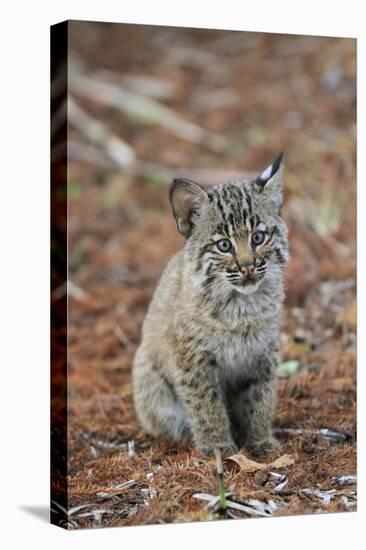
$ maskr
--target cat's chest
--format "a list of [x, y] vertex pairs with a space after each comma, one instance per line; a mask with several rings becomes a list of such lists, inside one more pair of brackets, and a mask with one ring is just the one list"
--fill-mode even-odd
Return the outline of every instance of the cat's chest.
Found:
[[272, 347], [273, 340], [273, 336], [269, 331], [253, 330], [248, 330], [239, 332], [224, 332], [220, 334], [215, 334], [215, 338], [211, 339], [210, 350], [214, 357], [219, 370], [219, 374], [221, 378], [230, 378], [234, 377], [239, 373], [243, 375], [250, 374], [267, 354], [269, 347]]

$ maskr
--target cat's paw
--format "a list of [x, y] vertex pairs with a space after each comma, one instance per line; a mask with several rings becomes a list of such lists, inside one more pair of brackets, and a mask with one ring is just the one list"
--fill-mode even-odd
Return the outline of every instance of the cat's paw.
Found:
[[255, 456], [258, 456], [265, 453], [274, 451], [279, 449], [281, 446], [280, 442], [273, 436], [268, 437], [268, 438], [252, 442], [246, 447], [251, 454]]
[[197, 447], [200, 452], [205, 456], [214, 455], [215, 449], [219, 448], [222, 458], [230, 456], [236, 453], [238, 449], [234, 442], [229, 442], [225, 443], [217, 443], [198, 445]]

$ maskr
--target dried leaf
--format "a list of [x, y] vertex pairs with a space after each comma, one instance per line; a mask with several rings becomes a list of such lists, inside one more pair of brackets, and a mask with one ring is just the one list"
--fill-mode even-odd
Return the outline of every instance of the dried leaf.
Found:
[[249, 459], [244, 455], [239, 453], [226, 458], [224, 462], [234, 462], [235, 465], [239, 466], [240, 470], [244, 472], [248, 472], [248, 473], [257, 471], [267, 467], [267, 465], [259, 463]]
[[269, 468], [281, 468], [289, 466], [294, 464], [295, 462], [291, 455], [285, 454], [278, 458], [274, 461], [268, 464], [266, 463], [259, 463], [248, 458], [242, 453], [238, 453], [226, 458], [225, 461], [226, 462], [230, 461], [235, 463], [240, 469], [240, 471], [250, 473]]

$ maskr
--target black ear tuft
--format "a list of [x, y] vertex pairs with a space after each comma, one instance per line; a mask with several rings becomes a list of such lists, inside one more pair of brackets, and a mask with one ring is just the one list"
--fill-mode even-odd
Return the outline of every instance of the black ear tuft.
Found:
[[271, 165], [270, 165], [258, 176], [256, 180], [255, 180], [258, 185], [264, 186], [277, 172], [278, 171], [283, 159], [283, 152], [281, 152], [273, 162]]
[[284, 153], [282, 151], [275, 160], [272, 165], [272, 170], [271, 177], [277, 172], [282, 162]]

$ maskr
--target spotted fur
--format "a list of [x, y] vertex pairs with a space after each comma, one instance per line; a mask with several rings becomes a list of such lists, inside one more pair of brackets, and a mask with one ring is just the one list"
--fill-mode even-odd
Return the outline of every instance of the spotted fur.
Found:
[[163, 273], [144, 321], [141, 343], [134, 360], [133, 375], [135, 409], [142, 426], [150, 435], [178, 440], [191, 440], [204, 452], [211, 452], [216, 446], [232, 453], [239, 446], [259, 452], [274, 444], [271, 427], [275, 397], [275, 370], [278, 359], [283, 292], [283, 268], [288, 258], [287, 226], [281, 216], [283, 163], [281, 154], [257, 179], [226, 183], [205, 191], [196, 183], [183, 179], [175, 180], [171, 188], [170, 197], [177, 228], [187, 239], [184, 247], [171, 260]]

